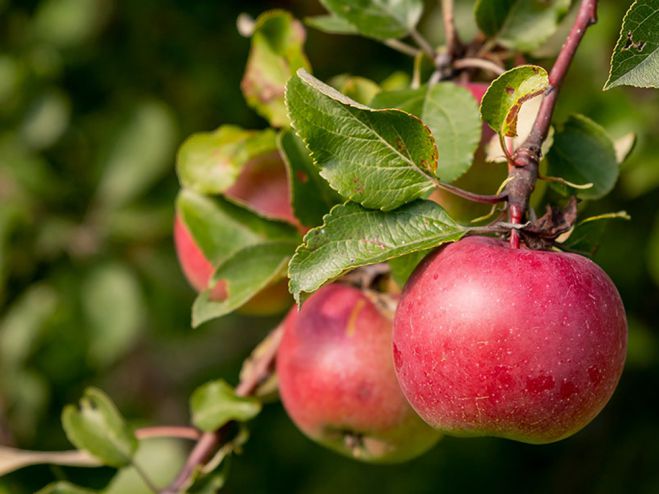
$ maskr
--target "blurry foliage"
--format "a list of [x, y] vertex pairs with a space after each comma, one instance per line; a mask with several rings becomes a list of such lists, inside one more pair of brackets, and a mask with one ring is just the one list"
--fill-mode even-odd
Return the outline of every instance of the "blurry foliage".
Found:
[[[253, 15], [273, 6], [291, 9], [298, 18], [323, 12], [317, 2], [296, 1], [74, 0], [0, 0], [0, 441], [32, 450], [68, 448], [59, 420], [62, 404], [74, 401], [90, 382], [108, 391], [128, 418], [142, 417], [150, 423], [187, 423], [187, 396], [200, 382], [221, 377], [233, 382], [250, 347], [274, 321], [229, 317], [193, 332], [188, 328], [192, 295], [176, 264], [170, 239], [175, 192], [174, 151], [184, 136], [225, 123], [260, 129], [265, 123], [248, 110], [239, 91], [249, 43], [237, 34], [234, 21], [242, 9]], [[659, 92], [621, 88], [601, 92], [626, 3], [602, 2], [599, 23], [585, 37], [562, 94], [556, 120], [578, 111], [602, 124], [614, 139], [635, 131], [639, 142], [621, 171], [621, 182], [610, 197], [587, 210], [588, 214], [624, 209], [632, 215], [632, 222], [611, 222], [596, 258], [619, 286], [630, 318], [628, 366], [611, 404], [589, 428], [564, 442], [540, 448], [497, 439], [444, 440], [433, 452], [408, 464], [383, 468], [354, 463], [315, 446], [294, 429], [278, 405], [268, 407], [255, 424], [244, 454], [234, 461], [226, 492], [303, 492], [307, 494], [364, 492], [375, 487], [381, 492], [543, 492], [659, 493], [659, 424], [659, 326]], [[410, 71], [407, 59], [367, 40], [330, 36], [310, 30], [307, 51], [321, 79], [346, 72], [380, 81], [395, 70]], [[112, 477], [108, 470], [31, 468], [0, 479], [0, 493], [29, 493], [56, 479], [65, 479], [102, 489]], [[166, 439], [142, 443], [136, 457], [159, 483], [169, 480], [184, 456], [180, 444]], [[107, 492], [149, 492], [129, 468], [113, 481]], [[460, 182], [490, 189], [495, 178], [477, 165]], [[469, 1], [457, 1], [457, 14], [464, 38], [474, 30]], [[437, 11], [428, 13], [421, 27], [434, 38], [442, 37]]]

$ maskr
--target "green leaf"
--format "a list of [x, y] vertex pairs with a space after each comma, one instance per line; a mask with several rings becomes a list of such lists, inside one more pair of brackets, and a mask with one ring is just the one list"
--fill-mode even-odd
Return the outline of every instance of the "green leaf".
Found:
[[394, 280], [400, 287], [404, 287], [409, 278], [421, 262], [433, 249], [429, 249], [416, 252], [403, 256], [392, 259], [388, 262], [391, 270], [391, 274]]
[[244, 422], [254, 418], [261, 411], [261, 404], [257, 399], [237, 396], [234, 389], [223, 380], [217, 380], [205, 384], [196, 389], [190, 398], [190, 405], [193, 424], [200, 429], [207, 432], [215, 431], [230, 421]]
[[358, 34], [359, 32], [355, 26], [343, 18], [333, 15], [321, 16], [309, 17], [304, 20], [306, 24], [311, 27], [326, 33], [333, 34]]
[[659, 0], [636, 0], [627, 12], [623, 20], [620, 36], [613, 52], [609, 77], [604, 87], [604, 90], [623, 85], [647, 88], [659, 88], [659, 28]]
[[514, 138], [517, 134], [517, 120], [521, 106], [528, 100], [546, 91], [549, 86], [549, 79], [546, 70], [539, 66], [525, 65], [516, 67], [504, 73], [491, 83], [489, 88], [483, 97], [481, 108], [482, 118], [497, 133]]
[[134, 274], [124, 265], [117, 263], [98, 266], [88, 274], [81, 287], [82, 304], [88, 324], [90, 341], [88, 352], [90, 360], [95, 364], [102, 367], [111, 364], [131, 347], [139, 335], [144, 314], [143, 309], [144, 303], [141, 288]]
[[188, 190], [182, 190], [177, 199], [177, 213], [187, 228], [194, 240], [211, 264], [216, 265], [245, 247], [267, 241], [292, 240], [299, 238], [297, 231], [292, 225], [282, 221], [266, 219], [247, 209], [237, 205], [221, 197], [213, 197], [203, 196]]
[[370, 104], [373, 99], [381, 90], [378, 84], [371, 80], [363, 77], [346, 74], [342, 74], [331, 78], [330, 85], [349, 98], [359, 103], [366, 105]]
[[380, 40], [385, 40], [407, 36], [416, 26], [423, 11], [423, 0], [321, 0], [321, 2], [331, 13], [353, 25], [362, 35]]
[[66, 481], [58, 481], [53, 483], [52, 483], [43, 488], [39, 490], [36, 494], [94, 494], [98, 492], [98, 491], [88, 489], [77, 486]]
[[351, 100], [303, 71], [299, 71], [297, 76], [292, 78], [287, 87], [287, 102], [292, 125], [309, 150], [314, 161], [321, 169], [321, 175], [344, 197], [370, 208], [390, 210], [427, 194], [434, 187], [429, 172], [434, 174], [437, 164], [437, 149], [430, 130], [417, 118], [400, 110], [374, 110]]
[[276, 134], [273, 130], [255, 131], [244, 130], [238, 127], [230, 125], [225, 125], [212, 132], [197, 133], [188, 138], [179, 149], [177, 156], [177, 172], [182, 186], [196, 191], [203, 194], [216, 194], [224, 192], [233, 185], [245, 164], [255, 157], [276, 149]]
[[51, 286], [44, 284], [33, 284], [11, 304], [0, 322], [0, 360], [3, 371], [7, 372], [11, 369], [15, 369], [25, 365], [26, 360], [34, 353], [47, 329], [48, 322], [55, 314], [60, 302], [57, 291]]
[[101, 178], [97, 192], [100, 202], [106, 206], [115, 208], [137, 198], [165, 173], [170, 169], [172, 155], [177, 138], [176, 124], [170, 109], [163, 103], [152, 101], [142, 103], [132, 112], [119, 133], [107, 157], [102, 163], [104, 172]]
[[286, 268], [290, 259], [294, 252], [297, 242], [284, 241], [280, 242], [272, 242], [248, 246], [240, 250], [220, 264], [213, 276], [211, 286], [215, 286], [217, 282], [226, 282], [227, 298], [221, 301], [211, 300], [212, 289], [207, 290], [201, 293], [194, 302], [192, 312], [193, 328], [205, 322], [228, 314], [239, 308], [272, 283], [286, 276]]
[[[152, 484], [159, 486], [169, 485], [174, 479], [185, 460], [188, 452], [185, 445], [178, 439], [161, 437], [163, 438], [150, 438], [146, 440], [141, 440], [133, 462], [143, 474], [149, 478]], [[114, 477], [103, 491], [103, 494], [153, 494], [153, 490], [146, 484], [143, 475], [133, 466], [121, 469]]]
[[443, 82], [429, 87], [425, 86], [418, 89], [379, 93], [371, 104], [376, 108], [397, 108], [408, 112], [422, 119], [430, 129], [436, 141], [439, 152], [439, 158], [436, 174], [443, 182], [453, 182], [465, 173], [472, 164], [474, 154], [480, 143], [482, 128], [478, 106], [473, 96], [467, 89], [450, 82]]
[[299, 138], [292, 131], [285, 131], [278, 137], [278, 144], [280, 153], [286, 164], [291, 185], [292, 204], [294, 213], [301, 223], [310, 227], [316, 226], [322, 223], [322, 217], [336, 204], [341, 201], [339, 196], [331, 189], [326, 181], [320, 176], [318, 167], [313, 163], [307, 149]]
[[69, 405], [64, 408], [62, 416], [63, 427], [69, 440], [78, 448], [86, 451], [106, 465], [120, 468], [130, 464], [137, 449], [138, 443], [133, 431], [129, 428], [110, 399], [102, 392], [95, 388], [88, 388], [81, 399], [79, 406]]
[[447, 242], [456, 241], [466, 234], [468, 230], [451, 219], [439, 205], [431, 201], [419, 200], [387, 213], [375, 210], [368, 210], [354, 203], [348, 203], [334, 207], [326, 217], [322, 226], [309, 231], [289, 264], [290, 291], [299, 303], [301, 293], [312, 293], [326, 283], [357, 267], [387, 261], [396, 257], [432, 248]]
[[576, 251], [585, 255], [591, 256], [595, 254], [602, 240], [608, 221], [615, 219], [631, 220], [630, 216], [626, 212], [622, 211], [621, 212], [605, 214], [593, 217], [587, 218], [576, 225], [570, 233], [569, 236], [561, 245], [572, 251]]
[[475, 15], [477, 23], [482, 32], [489, 37], [494, 38], [503, 46], [526, 52], [534, 50], [551, 37], [570, 8], [571, 0], [478, 0], [475, 6]]
[[[572, 115], [555, 135], [553, 144], [547, 156], [549, 165], [547, 173], [551, 176], [557, 176], [577, 185], [593, 183], [591, 188], [576, 191], [576, 195], [583, 199], [598, 199], [609, 193], [613, 188], [617, 180], [619, 172], [618, 161], [612, 140], [603, 128], [583, 115]], [[552, 187], [559, 191], [564, 191], [566, 186], [553, 183]]]
[[275, 127], [289, 126], [284, 101], [284, 93], [286, 82], [299, 68], [311, 69], [303, 50], [305, 32], [303, 26], [288, 13], [282, 10], [272, 10], [261, 15], [256, 21], [252, 38], [252, 44], [244, 76], [241, 85], [247, 103]]

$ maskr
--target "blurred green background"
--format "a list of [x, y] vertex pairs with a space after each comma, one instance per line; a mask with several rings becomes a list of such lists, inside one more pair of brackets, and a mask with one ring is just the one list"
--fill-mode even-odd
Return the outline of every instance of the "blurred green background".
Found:
[[[298, 18], [323, 11], [316, 1], [164, 0], [0, 0], [0, 443], [30, 449], [68, 449], [59, 421], [62, 405], [77, 400], [85, 386], [96, 385], [108, 392], [133, 424], [187, 424], [187, 398], [194, 388], [210, 378], [224, 377], [235, 383], [241, 361], [276, 320], [226, 318], [193, 331], [189, 326], [189, 310], [194, 297], [178, 269], [171, 241], [173, 207], [177, 186], [174, 168], [175, 149], [187, 135], [228, 122], [256, 129], [266, 124], [247, 108], [238, 87], [250, 43], [236, 32], [235, 19], [242, 10], [254, 15], [273, 7], [289, 8]], [[445, 439], [431, 453], [404, 465], [385, 467], [363, 465], [337, 456], [307, 441], [291, 424], [278, 404], [269, 406], [254, 424], [244, 454], [234, 459], [226, 493], [358, 493], [369, 489], [384, 493], [494, 492], [563, 493], [659, 493], [659, 218], [659, 91], [624, 89], [601, 92], [622, 16], [629, 2], [601, 2], [600, 23], [589, 31], [566, 85], [557, 114], [559, 120], [576, 110], [603, 124], [615, 138], [636, 131], [639, 143], [622, 170], [620, 183], [610, 198], [588, 207], [588, 213], [627, 210], [634, 220], [611, 223], [596, 259], [617, 283], [627, 308], [630, 325], [629, 359], [620, 385], [605, 411], [585, 431], [557, 444], [539, 447], [492, 439]], [[319, 77], [326, 78], [343, 72], [381, 80], [395, 70], [411, 70], [408, 59], [373, 42], [352, 37], [334, 37], [310, 31], [306, 50]], [[113, 474], [113, 470], [32, 467], [0, 479], [0, 493], [29, 493], [60, 477], [102, 489]], [[156, 481], [167, 481], [183, 459], [185, 444], [165, 440], [146, 443], [139, 454]], [[109, 489], [116, 493], [148, 492], [126, 471]], [[436, 36], [442, 23], [430, 12], [423, 27], [430, 37]], [[472, 2], [457, 0], [459, 10], [467, 10]], [[483, 182], [472, 175], [463, 181]]]

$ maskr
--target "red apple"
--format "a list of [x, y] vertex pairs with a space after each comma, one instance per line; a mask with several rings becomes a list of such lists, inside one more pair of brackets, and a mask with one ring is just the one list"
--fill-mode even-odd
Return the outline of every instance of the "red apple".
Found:
[[553, 442], [574, 434], [590, 422], [608, 402], [620, 378], [626, 354], [627, 326], [623, 305], [614, 284], [599, 267], [586, 258], [573, 254], [512, 248], [500, 239], [469, 237], [433, 253], [422, 263], [409, 280], [401, 296], [394, 323], [393, 348], [396, 373], [404, 394], [417, 412], [431, 426], [450, 434], [470, 436], [495, 436], [536, 444]]
[[392, 320], [359, 290], [346, 285], [332, 284], [321, 289], [306, 301], [299, 312], [293, 307], [284, 323], [284, 332], [277, 358], [277, 370], [280, 394], [285, 408], [295, 424], [310, 438], [347, 456], [370, 462], [395, 462], [407, 460], [428, 450], [439, 438], [439, 433], [427, 426], [411, 409], [402, 394], [394, 374], [391, 352]]
[[470, 91], [475, 99], [480, 104], [485, 93], [489, 87], [489, 83], [477, 82], [470, 82], [468, 83], [461, 83], [460, 85], [464, 87]]
[[[302, 229], [294, 215], [290, 202], [289, 184], [285, 166], [277, 151], [257, 157], [246, 164], [236, 181], [225, 193], [226, 196], [264, 216], [289, 222]], [[175, 247], [181, 267], [190, 284], [198, 291], [205, 290], [215, 269], [203, 253], [188, 230], [181, 218], [177, 215], [175, 219], [174, 230]], [[240, 309], [242, 313], [252, 315], [269, 315], [279, 313], [288, 307], [291, 302], [286, 281], [282, 280], [271, 286], [265, 288]], [[214, 287], [210, 297], [215, 300], [223, 300], [227, 295], [225, 282], [219, 282]]]

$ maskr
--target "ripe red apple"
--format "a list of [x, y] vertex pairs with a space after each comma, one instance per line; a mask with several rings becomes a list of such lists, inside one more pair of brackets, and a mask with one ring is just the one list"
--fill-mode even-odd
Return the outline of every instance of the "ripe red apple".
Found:
[[[267, 217], [287, 221], [301, 228], [299, 223], [295, 217], [290, 202], [289, 183], [285, 166], [277, 151], [257, 157], [246, 164], [234, 184], [225, 192], [226, 196]], [[177, 215], [175, 219], [174, 230], [175, 246], [179, 262], [186, 277], [192, 286], [198, 291], [205, 290], [215, 269], [203, 253], [188, 230], [181, 218]], [[286, 281], [282, 280], [264, 289], [242, 307], [239, 312], [251, 315], [269, 315], [279, 313], [290, 305], [291, 300]], [[223, 300], [227, 295], [225, 282], [219, 282], [214, 287], [210, 297], [215, 300]]]
[[298, 313], [297, 307], [291, 310], [284, 323], [284, 333], [277, 357], [277, 370], [280, 393], [285, 409], [295, 424], [310, 438], [347, 456], [370, 462], [396, 462], [410, 459], [428, 450], [439, 438], [439, 433], [427, 426], [414, 412], [404, 398], [394, 375], [391, 353], [392, 320], [360, 290], [346, 285], [332, 284], [323, 288], [309, 298]]
[[626, 352], [627, 326], [623, 305], [614, 284], [599, 267], [586, 258], [573, 254], [512, 248], [500, 239], [469, 237], [433, 253], [419, 266], [408, 282], [401, 296], [394, 323], [393, 348], [396, 373], [404, 394], [418, 414], [430, 425], [449, 434], [472, 436], [495, 436], [536, 444], [553, 442], [572, 435], [589, 423], [610, 399], [622, 372]]
[[480, 104], [485, 93], [489, 87], [489, 83], [477, 82], [470, 82], [468, 83], [461, 83], [460, 85], [464, 87], [470, 91], [475, 99]]

